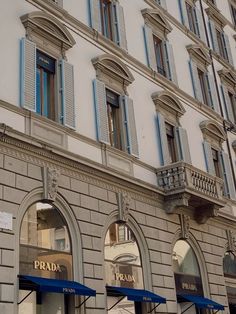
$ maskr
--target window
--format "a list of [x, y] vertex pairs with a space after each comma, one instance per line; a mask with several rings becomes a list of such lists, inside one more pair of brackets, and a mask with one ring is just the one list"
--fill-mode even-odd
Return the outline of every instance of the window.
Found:
[[125, 65], [117, 58], [108, 55], [104, 55], [93, 60], [93, 64], [97, 72], [97, 78], [93, 83], [94, 101], [96, 118], [97, 136], [98, 140], [120, 150], [127, 152], [137, 157], [138, 155], [138, 146], [135, 121], [134, 105], [132, 99], [126, 95], [126, 88], [134, 79], [131, 73]]
[[[23, 300], [19, 305], [19, 314], [29, 313], [47, 313], [49, 309], [52, 311], [68, 313], [69, 309], [69, 304], [72, 298], [61, 293], [38, 292], [36, 286], [21, 276], [32, 276], [44, 278], [64, 280], [72, 280], [73, 276], [72, 269], [72, 252], [69, 231], [68, 227], [63, 217], [57, 208], [47, 203], [36, 202], [28, 208], [23, 218], [20, 233], [20, 257], [19, 274], [21, 275], [19, 283], [19, 300]], [[58, 245], [57, 239], [60, 232], [63, 237], [65, 245]]]
[[123, 9], [119, 2], [115, 0], [89, 0], [89, 7], [90, 23], [91, 27], [95, 29], [106, 37], [114, 42], [122, 48], [127, 50], [127, 43], [126, 38], [125, 25], [124, 14]]
[[166, 122], [165, 121], [166, 133], [168, 148], [168, 150], [170, 158], [172, 163], [177, 161], [177, 157], [176, 142], [174, 130], [174, 126]]
[[172, 94], [165, 92], [155, 93], [151, 96], [156, 106], [157, 114], [157, 122], [158, 138], [160, 150], [159, 149], [160, 155], [161, 164], [165, 165], [182, 160], [190, 164], [191, 164], [191, 158], [189, 149], [187, 133], [185, 129], [180, 126], [179, 118], [184, 114], [185, 110], [182, 105]]
[[219, 104], [217, 95], [215, 81], [213, 75], [209, 72], [208, 67], [211, 63], [211, 60], [209, 56], [206, 51], [194, 45], [189, 45], [187, 49], [190, 55], [189, 68], [192, 81], [194, 96], [197, 100], [204, 104], [213, 109], [220, 114]]
[[209, 17], [209, 27], [212, 46], [212, 48], [218, 55], [222, 57], [223, 60], [225, 60], [232, 65], [233, 65], [233, 60], [230, 45], [229, 39], [228, 35], [224, 32], [224, 28], [227, 23], [227, 22], [223, 15], [222, 15], [217, 11], [212, 8], [209, 7], [209, 8], [205, 10]]
[[236, 9], [235, 5], [231, 4], [230, 3], [230, 8], [232, 19], [234, 26], [236, 26]]
[[196, 1], [188, 0], [179, 0], [178, 3], [179, 3], [180, 15], [182, 24], [186, 26], [189, 29], [198, 37], [205, 42], [206, 42], [206, 37], [205, 32], [202, 15], [200, 9], [198, 9], [196, 5]]
[[154, 48], [155, 52], [157, 68], [157, 72], [163, 75], [164, 76], [166, 76], [166, 73], [164, 59], [163, 42], [157, 37], [153, 35]]
[[20, 102], [22, 107], [35, 112], [52, 120], [63, 124], [71, 128], [75, 128], [74, 101], [73, 78], [73, 66], [64, 60], [64, 50], [68, 49], [73, 46], [75, 42], [66, 28], [60, 22], [43, 12], [33, 12], [23, 16], [21, 19], [26, 29], [26, 33], [29, 32], [28, 28], [31, 24], [35, 25], [31, 31], [31, 39], [25, 38], [21, 39], [21, 48], [20, 52], [21, 68], [20, 95]]
[[177, 84], [177, 79], [172, 46], [167, 38], [167, 35], [172, 29], [162, 13], [156, 10], [144, 9], [142, 13], [145, 20], [145, 24], [143, 29], [144, 33], [144, 40], [148, 66], [158, 73]]
[[233, 119], [233, 123], [235, 123], [236, 125], [236, 103], [235, 94], [234, 94], [230, 92], [228, 92], [229, 97], [230, 101], [230, 106], [232, 109], [233, 118], [232, 116]]
[[236, 197], [234, 182], [231, 165], [228, 154], [224, 151], [222, 145], [226, 138], [226, 135], [223, 129], [214, 122], [210, 120], [200, 122], [200, 127], [202, 131], [204, 139], [203, 144], [203, 148], [206, 165], [207, 172], [214, 176], [222, 178], [224, 182], [224, 196], [230, 198], [235, 199]]
[[112, 146], [119, 149], [122, 149], [122, 145], [121, 128], [122, 128], [121, 121], [120, 99], [119, 95], [107, 89], [106, 90], [106, 95], [107, 111], [108, 121], [109, 133], [109, 137], [111, 145]]

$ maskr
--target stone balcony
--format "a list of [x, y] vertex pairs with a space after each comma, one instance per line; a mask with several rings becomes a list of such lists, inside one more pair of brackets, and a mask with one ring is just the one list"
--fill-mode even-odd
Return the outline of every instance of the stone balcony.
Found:
[[181, 209], [189, 209], [193, 211], [194, 217], [198, 223], [205, 223], [208, 218], [217, 215], [218, 210], [226, 204], [223, 197], [223, 179], [211, 175], [191, 165], [181, 161], [157, 169], [158, 186], [164, 190], [165, 194], [165, 209], [167, 213], [179, 213]]

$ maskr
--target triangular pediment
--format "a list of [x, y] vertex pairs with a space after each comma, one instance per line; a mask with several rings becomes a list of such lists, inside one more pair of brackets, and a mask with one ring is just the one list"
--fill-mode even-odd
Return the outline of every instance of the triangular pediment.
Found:
[[222, 82], [227, 84], [231, 86], [232, 88], [236, 88], [236, 73], [228, 69], [224, 69], [226, 68], [223, 69], [219, 71], [218, 72], [218, 73], [220, 77]]
[[170, 32], [171, 32], [172, 28], [170, 24], [165, 17], [162, 12], [158, 9], [145, 9], [141, 11], [144, 18], [145, 19], [145, 23], [151, 25], [151, 27], [157, 28], [167, 34]]
[[186, 47], [192, 59], [194, 59], [199, 62], [205, 65], [206, 66], [210, 65], [212, 62], [212, 61], [209, 55], [208, 51], [200, 46], [196, 45], [189, 45]]

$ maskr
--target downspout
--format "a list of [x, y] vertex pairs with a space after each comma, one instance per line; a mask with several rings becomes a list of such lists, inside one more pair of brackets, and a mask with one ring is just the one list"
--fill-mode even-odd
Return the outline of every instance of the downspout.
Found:
[[[220, 96], [219, 89], [217, 82], [216, 75], [216, 71], [214, 65], [212, 54], [212, 49], [210, 49], [209, 52], [210, 57], [212, 61], [212, 65], [214, 80], [216, 88], [218, 101], [219, 102], [220, 112], [222, 117], [224, 117], [223, 112], [223, 110]], [[227, 135], [228, 130], [225, 124], [225, 119], [223, 122], [223, 127], [226, 132], [226, 142], [229, 156], [230, 164], [232, 171], [232, 175], [233, 175], [235, 190], [236, 188], [236, 176], [234, 171], [232, 170], [234, 169], [233, 164], [232, 156], [230, 148], [230, 144], [228, 138], [228, 133]], [[210, 44], [206, 23], [203, 6], [202, 4], [202, 0], [199, 0], [200, 7], [203, 20], [204, 27], [207, 43], [208, 47], [210, 48]]]

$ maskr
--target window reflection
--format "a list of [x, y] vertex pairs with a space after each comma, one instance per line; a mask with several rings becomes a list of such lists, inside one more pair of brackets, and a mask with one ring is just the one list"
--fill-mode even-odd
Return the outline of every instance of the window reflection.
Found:
[[236, 277], [236, 259], [235, 255], [231, 252], [226, 252], [224, 257], [223, 262], [224, 275], [230, 277]]
[[23, 218], [20, 235], [20, 274], [37, 276], [49, 278], [65, 279], [72, 280], [72, 260], [70, 240], [68, 228], [64, 219], [58, 210], [50, 204], [38, 202], [29, 207]]

